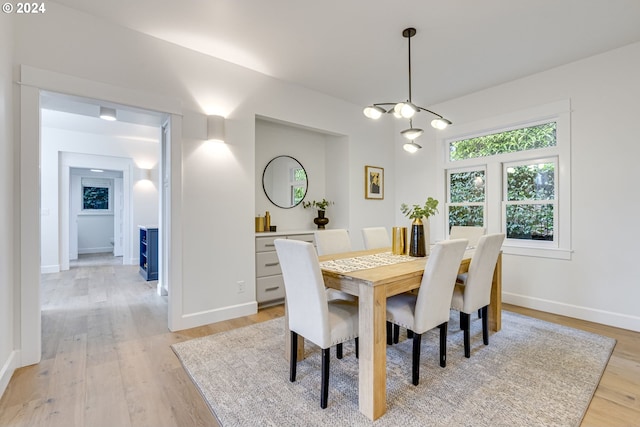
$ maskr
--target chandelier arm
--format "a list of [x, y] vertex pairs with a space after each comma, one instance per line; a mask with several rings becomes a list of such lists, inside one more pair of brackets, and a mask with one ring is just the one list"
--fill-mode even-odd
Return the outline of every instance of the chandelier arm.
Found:
[[441, 119], [443, 119], [445, 118], [441, 115], [425, 108], [419, 106], [415, 106], [419, 109], [425, 111], [434, 115]]

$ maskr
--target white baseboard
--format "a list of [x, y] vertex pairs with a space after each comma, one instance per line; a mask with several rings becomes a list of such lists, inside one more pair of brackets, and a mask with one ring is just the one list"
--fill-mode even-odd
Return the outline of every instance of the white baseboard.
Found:
[[14, 350], [9, 356], [5, 362], [0, 370], [0, 398], [4, 393], [14, 372], [18, 367], [19, 356], [19, 352]]
[[640, 317], [591, 308], [562, 303], [555, 301], [542, 299], [521, 295], [503, 292], [502, 302], [506, 303], [537, 310], [565, 316], [593, 322], [633, 331], [640, 332]]
[[221, 321], [237, 318], [257, 313], [257, 302], [253, 301], [248, 303], [225, 307], [219, 309], [209, 310], [201, 312], [186, 314], [181, 317], [176, 325], [169, 325], [169, 329], [172, 331], [177, 331], [187, 329]]
[[113, 253], [113, 246], [107, 246], [109, 247], [105, 247], [83, 248], [78, 248], [78, 254], [84, 254], [105, 253]]
[[61, 265], [48, 265], [44, 266], [41, 266], [41, 274], [53, 273], [57, 273], [61, 271], [60, 266]]

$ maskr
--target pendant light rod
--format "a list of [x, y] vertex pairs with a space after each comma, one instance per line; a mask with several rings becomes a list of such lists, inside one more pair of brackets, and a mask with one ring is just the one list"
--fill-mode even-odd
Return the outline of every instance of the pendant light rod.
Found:
[[408, 97], [409, 102], [412, 102], [412, 78], [411, 55], [411, 39], [416, 33], [416, 28], [408, 28], [402, 31], [403, 36], [408, 39], [408, 77], [409, 99]]

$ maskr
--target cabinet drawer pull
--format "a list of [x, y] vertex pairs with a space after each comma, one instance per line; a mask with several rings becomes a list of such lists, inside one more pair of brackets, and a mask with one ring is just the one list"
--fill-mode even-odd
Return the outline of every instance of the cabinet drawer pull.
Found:
[[263, 246], [268, 247], [275, 247], [275, 244], [271, 243], [270, 244], [266, 244]]
[[266, 288], [265, 291], [265, 292], [274, 291], [279, 289], [279, 286], [275, 287]]
[[276, 262], [272, 263], [265, 263], [265, 267], [270, 267], [279, 265], [279, 262]]

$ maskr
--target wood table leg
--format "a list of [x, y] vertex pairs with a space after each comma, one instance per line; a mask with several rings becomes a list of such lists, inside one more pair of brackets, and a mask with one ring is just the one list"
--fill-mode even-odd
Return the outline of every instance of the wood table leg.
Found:
[[493, 277], [489, 309], [489, 329], [496, 332], [501, 330], [501, 307], [502, 299], [501, 301], [502, 291], [502, 252], [499, 252]]
[[386, 297], [383, 286], [373, 287], [366, 284], [360, 284], [359, 291], [359, 410], [371, 420], [375, 420], [386, 412]]

